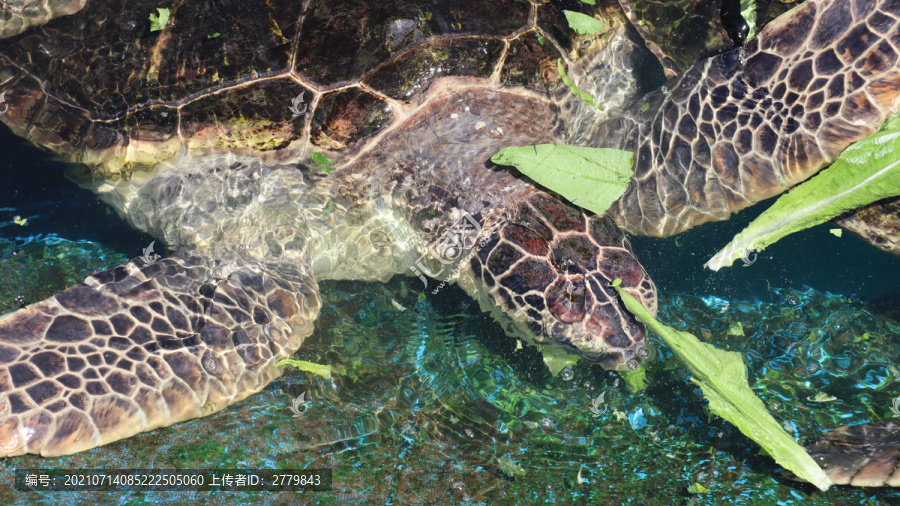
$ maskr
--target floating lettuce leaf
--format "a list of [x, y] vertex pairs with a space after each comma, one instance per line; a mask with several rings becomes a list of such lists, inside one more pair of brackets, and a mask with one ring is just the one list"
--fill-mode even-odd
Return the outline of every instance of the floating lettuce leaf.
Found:
[[757, 33], [758, 29], [756, 22], [757, 17], [756, 12], [757, 7], [756, 0], [740, 0], [741, 10], [741, 14], [748, 27], [748, 32], [745, 41], [748, 42], [754, 38]]
[[158, 15], [150, 13], [149, 18], [151, 25], [150, 32], [161, 31], [167, 24], [169, 20], [170, 14], [170, 10], [166, 8], [157, 8]]
[[688, 492], [692, 494], [703, 494], [708, 493], [712, 490], [697, 482], [695, 482], [689, 487]]
[[573, 366], [578, 363], [579, 360], [577, 356], [568, 353], [564, 351], [553, 348], [546, 349], [540, 348], [539, 350], [541, 353], [545, 364], [548, 368], [550, 372], [554, 377], [558, 376], [561, 370], [568, 366]]
[[590, 95], [583, 91], [574, 84], [567, 75], [566, 73], [561, 59], [558, 59], [558, 71], [563, 81], [569, 88], [571, 92], [580, 98], [589, 105], [596, 108], [601, 111], [603, 111], [603, 107], [594, 100]]
[[767, 247], [787, 235], [822, 223], [846, 212], [885, 198], [900, 195], [900, 118], [892, 118], [883, 125], [880, 131], [848, 147], [831, 166], [783, 196], [751, 223], [724, 248], [715, 254], [705, 265], [715, 271], [730, 265], [749, 251]]
[[830, 402], [837, 400], [837, 398], [824, 392], [820, 392], [815, 395], [806, 397], [808, 401], [813, 402], [823, 403]]
[[501, 470], [508, 475], [512, 477], [522, 477], [526, 475], [526, 472], [524, 468], [516, 463], [511, 457], [507, 456], [496, 458]]
[[595, 5], [595, 0], [579, 0], [583, 3], [590, 5]]
[[597, 33], [605, 28], [605, 24], [601, 21], [591, 16], [568, 10], [563, 10], [569, 25], [576, 33], [583, 35], [588, 35]]
[[332, 379], [332, 367], [327, 365], [323, 365], [310, 362], [290, 359], [284, 359], [275, 364], [275, 367], [287, 366], [287, 365], [295, 367], [300, 370], [310, 372], [326, 378], [327, 379]]
[[640, 321], [662, 338], [673, 351], [681, 363], [686, 366], [693, 376], [691, 381], [700, 387], [709, 404], [711, 411], [735, 425], [741, 432], [755, 441], [779, 464], [800, 478], [813, 484], [823, 491], [828, 489], [831, 483], [828, 477], [800, 445], [795, 442], [792, 438], [770, 414], [763, 403], [748, 386], [746, 367], [739, 353], [720, 350], [707, 343], [700, 342], [694, 335], [673, 329], [657, 321], [639, 302], [620, 287], [621, 279], [616, 279], [612, 284], [628, 310]]
[[641, 367], [636, 370], [621, 373], [629, 391], [633, 393], [639, 393], [644, 391], [647, 387], [646, 367], [642, 365]]
[[745, 334], [741, 322], [732, 322], [729, 328], [726, 333], [727, 335], [744, 336]]
[[509, 147], [503, 149], [491, 158], [494, 163], [505, 165], [513, 165], [526, 175], [547, 188], [560, 194], [574, 204], [589, 210], [599, 215], [605, 212], [624, 192], [632, 177], [633, 156], [632, 152], [608, 148], [593, 148], [545, 144], [533, 146]]
[[324, 171], [329, 174], [334, 173], [335, 168], [329, 165], [337, 160], [330, 158], [325, 156], [320, 153], [315, 152], [311, 152], [310, 154], [313, 161]]

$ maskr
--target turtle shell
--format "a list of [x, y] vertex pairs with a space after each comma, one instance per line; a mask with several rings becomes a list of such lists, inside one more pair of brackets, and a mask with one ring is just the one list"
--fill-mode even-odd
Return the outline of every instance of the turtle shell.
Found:
[[74, 15], [62, 17], [0, 42], [0, 88], [7, 91], [8, 113], [1, 118], [18, 134], [92, 168], [92, 177], [110, 182], [130, 177], [134, 172], [177, 154], [181, 149], [249, 151], [254, 157], [267, 154], [280, 159], [307, 157], [311, 151], [337, 154], [360, 149], [383, 129], [409, 115], [432, 85], [444, 76], [495, 85], [519, 86], [545, 93], [562, 85], [555, 63], [560, 58], [576, 59], [582, 41], [569, 29], [563, 9], [592, 14], [605, 8], [571, 1], [545, 3], [516, 0], [433, 0], [421, 2], [361, 2], [346, 0], [252, 0], [175, 2], [161, 31], [152, 29], [151, 16], [160, 16], [155, 6], [128, 0], [90, 2]]

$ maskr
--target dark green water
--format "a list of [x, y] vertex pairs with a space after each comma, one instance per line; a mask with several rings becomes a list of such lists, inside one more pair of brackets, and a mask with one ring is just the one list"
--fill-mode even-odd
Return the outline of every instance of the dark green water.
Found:
[[[315, 332], [295, 358], [333, 366], [333, 381], [293, 370], [258, 394], [221, 412], [68, 457], [17, 457], [0, 461], [0, 503], [195, 504], [891, 504], [900, 502], [900, 492], [835, 487], [825, 493], [781, 477], [778, 466], [730, 425], [708, 414], [704, 401], [666, 349], [657, 342], [647, 392], [631, 394], [618, 375], [581, 363], [564, 377], [551, 378], [535, 349], [520, 349], [458, 289], [447, 289], [419, 301], [416, 280], [396, 276], [389, 284], [322, 283], [324, 307]], [[662, 290], [659, 320], [744, 355], [755, 391], [799, 442], [806, 442], [834, 426], [890, 419], [900, 379], [900, 324], [872, 309], [872, 300], [897, 293], [900, 261], [849, 236], [833, 237], [825, 225], [787, 238], [764, 252], [751, 267], [735, 266], [718, 274], [703, 270], [701, 265], [759, 210], [753, 210], [725, 223], [700, 227], [675, 240], [634, 239], [635, 250]], [[10, 224], [0, 229], [0, 312], [40, 300], [97, 270], [137, 256], [151, 239], [129, 230], [90, 195], [64, 180], [59, 165], [48, 162], [4, 131], [0, 140], [5, 152], [0, 193], [1, 223], [16, 215], [29, 218], [25, 226]], [[326, 492], [282, 493], [137, 492], [123, 493], [24, 493], [12, 489], [13, 470], [36, 467], [66, 469], [121, 468], [332, 468], [335, 488]], [[303, 394], [309, 408], [301, 417], [292, 416], [292, 400]], [[702, 484], [710, 492], [690, 493], [693, 484]], [[743, 335], [728, 334], [740, 322]]]

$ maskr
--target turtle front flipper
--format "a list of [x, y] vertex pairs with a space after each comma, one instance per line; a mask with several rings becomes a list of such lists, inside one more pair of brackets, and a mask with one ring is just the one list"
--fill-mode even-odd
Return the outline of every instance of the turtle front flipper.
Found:
[[597, 126], [592, 144], [596, 146], [618, 147], [635, 152], [634, 177], [625, 194], [610, 208], [620, 226], [629, 233], [666, 237], [704, 223], [728, 219], [732, 213], [781, 193], [812, 176], [836, 159], [847, 146], [870, 135], [900, 105], [900, 22], [900, 1], [809, 0], [768, 24], [757, 37], [744, 46], [698, 62], [681, 76], [638, 101], [625, 116]]
[[42, 25], [55, 18], [76, 13], [84, 7], [86, 0], [65, 0], [45, 3], [26, 0], [6, 0], [0, 8], [0, 39], [12, 37], [19, 34], [32, 27]]
[[[864, 487], [900, 487], [900, 425], [893, 419], [881, 423], [847, 426], [828, 432], [820, 439], [806, 448], [809, 454], [826, 473], [834, 484]], [[790, 479], [798, 479], [794, 474], [785, 472]]]
[[900, 197], [895, 197], [882, 200], [849, 212], [835, 219], [834, 223], [852, 232], [871, 244], [882, 250], [900, 257]]
[[320, 306], [316, 284], [311, 274], [293, 265], [230, 265], [184, 254], [164, 259], [141, 258], [118, 267], [92, 275], [85, 282], [38, 303], [0, 317], [0, 457], [32, 453], [48, 456], [71, 454], [174, 423], [211, 414], [258, 391], [280, 374], [273, 364], [297, 351], [303, 339], [311, 334]]

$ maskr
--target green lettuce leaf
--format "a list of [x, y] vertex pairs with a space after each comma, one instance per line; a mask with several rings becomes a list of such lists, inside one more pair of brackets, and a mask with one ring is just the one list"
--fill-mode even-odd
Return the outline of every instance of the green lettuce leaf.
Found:
[[161, 31], [167, 24], [169, 20], [170, 14], [170, 10], [166, 8], [157, 8], [159, 15], [151, 14], [150, 13], [149, 18], [151, 25], [150, 32]]
[[711, 489], [706, 487], [699, 483], [695, 482], [689, 487], [688, 492], [692, 494], [703, 494], [711, 492]]
[[629, 371], [619, 374], [623, 377], [629, 391], [633, 393], [640, 393], [647, 389], [647, 381], [646, 366], [644, 365], [633, 371]]
[[320, 153], [315, 152], [311, 152], [310, 155], [314, 162], [324, 171], [329, 174], [333, 173], [335, 170], [335, 168], [329, 165], [337, 160], [325, 156]]
[[571, 92], [580, 98], [585, 102], [603, 112], [603, 107], [599, 104], [588, 94], [576, 86], [570, 79], [566, 73], [561, 59], [558, 59], [558, 71], [563, 81], [569, 88]]
[[885, 123], [879, 131], [847, 148], [831, 166], [778, 199], [773, 205], [754, 220], [725, 247], [714, 255], [705, 265], [715, 271], [732, 264], [735, 260], [743, 257], [750, 251], [767, 247], [787, 235], [822, 223], [848, 211], [861, 207], [882, 199], [900, 195], [900, 119], [892, 118]]
[[501, 470], [508, 475], [512, 477], [522, 477], [526, 475], [526, 472], [524, 468], [516, 463], [511, 457], [507, 456], [503, 456], [496, 459], [499, 465]]
[[576, 33], [583, 35], [588, 34], [594, 34], [599, 32], [605, 28], [605, 24], [601, 21], [591, 16], [568, 10], [563, 10], [569, 25]]
[[754, 38], [757, 33], [758, 29], [756, 22], [757, 17], [756, 12], [757, 7], [756, 0], [740, 0], [741, 10], [741, 14], [748, 26], [748, 32], [745, 41], [748, 42]]
[[287, 365], [295, 367], [300, 370], [310, 372], [326, 378], [327, 379], [332, 379], [332, 367], [328, 365], [323, 365], [310, 362], [290, 359], [284, 359], [275, 364], [275, 367], [287, 366]]
[[555, 377], [559, 375], [559, 372], [567, 366], [573, 366], [579, 362], [578, 357], [561, 350], [552, 348], [546, 349], [542, 347], [538, 347], [539, 350], [542, 355], [544, 363], [548, 368], [551, 374]]
[[831, 485], [830, 479], [807, 453], [783, 428], [770, 414], [763, 403], [750, 388], [747, 379], [746, 367], [739, 353], [720, 350], [688, 333], [676, 330], [657, 321], [639, 302], [620, 287], [621, 279], [616, 279], [612, 284], [628, 310], [641, 322], [663, 339], [681, 363], [686, 366], [693, 376], [691, 381], [700, 387], [709, 404], [711, 411], [735, 425], [741, 432], [755, 441], [780, 465], [824, 491]]
[[605, 212], [624, 192], [633, 175], [633, 152], [607, 148], [593, 148], [547, 144], [533, 146], [509, 147], [503, 149], [491, 158], [494, 163], [505, 165], [512, 165], [541, 185], [563, 196], [575, 205], [580, 206], [599, 215]]
[[745, 334], [741, 322], [732, 322], [728, 330], [727, 331], [727, 335], [745, 336]]

